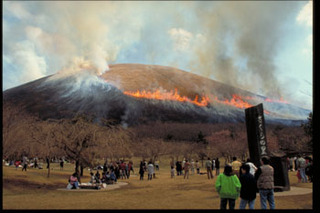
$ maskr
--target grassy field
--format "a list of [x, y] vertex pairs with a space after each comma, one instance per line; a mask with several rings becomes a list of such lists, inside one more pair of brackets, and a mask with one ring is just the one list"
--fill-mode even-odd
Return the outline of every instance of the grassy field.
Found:
[[[73, 190], [69, 191], [57, 190], [66, 187], [68, 178], [72, 174], [74, 167], [72, 164], [66, 164], [64, 170], [60, 171], [58, 164], [52, 164], [51, 176], [47, 179], [47, 169], [41, 169], [28, 168], [28, 172], [22, 172], [20, 167], [17, 171], [14, 167], [3, 166], [3, 209], [219, 209], [220, 200], [218, 194], [214, 188], [216, 177], [212, 180], [208, 180], [206, 175], [190, 175], [189, 179], [183, 179], [183, 176], [175, 176], [174, 180], [170, 176], [169, 161], [164, 161], [160, 163], [160, 170], [156, 172], [156, 179], [148, 181], [146, 177], [143, 181], [139, 181], [138, 170], [138, 160], [134, 168], [137, 175], [132, 175], [128, 180], [118, 180], [126, 182], [129, 184], [117, 189], [108, 191], [104, 190], [82, 191]], [[275, 199], [277, 209], [312, 209], [312, 193], [302, 195], [276, 196]], [[297, 187], [312, 188], [312, 183], [298, 183], [297, 177], [295, 172], [290, 172], [289, 175], [291, 186]], [[90, 182], [89, 171], [85, 169], [85, 173], [82, 182]], [[260, 200], [257, 196], [255, 208], [260, 210]], [[239, 209], [239, 198], [236, 202], [236, 208]]]

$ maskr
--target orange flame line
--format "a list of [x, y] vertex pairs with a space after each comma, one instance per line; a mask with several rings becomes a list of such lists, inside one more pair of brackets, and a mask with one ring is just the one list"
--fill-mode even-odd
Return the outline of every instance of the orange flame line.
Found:
[[[208, 96], [201, 96], [201, 101], [199, 101], [199, 97], [197, 94], [194, 99], [195, 100], [192, 100], [185, 96], [180, 96], [176, 87], [174, 93], [172, 90], [169, 92], [161, 92], [158, 88], [155, 92], [145, 91], [146, 90], [141, 91], [137, 90], [136, 92], [126, 91], [124, 91], [124, 94], [138, 98], [154, 99], [161, 100], [169, 100], [183, 102], [187, 102], [200, 106], [205, 107], [203, 106], [208, 106], [210, 100]], [[213, 97], [215, 102], [235, 107], [242, 109], [251, 107], [254, 106], [248, 103], [249, 102], [244, 101], [242, 97], [239, 95], [234, 94], [230, 100], [226, 99], [224, 100], [219, 100], [218, 97]], [[253, 97], [245, 97], [245, 99], [253, 99]], [[265, 114], [270, 114], [268, 111], [264, 110]]]
[[203, 96], [201, 97], [201, 101], [198, 100], [199, 98], [197, 94], [194, 100], [192, 100], [185, 96], [180, 96], [177, 89], [176, 88], [174, 93], [173, 91], [167, 92], [161, 92], [158, 88], [155, 92], [145, 91], [146, 90], [141, 91], [141, 92], [137, 90], [136, 92], [124, 91], [124, 94], [138, 98], [154, 99], [161, 100], [169, 100], [183, 102], [187, 102], [200, 106], [207, 106], [209, 102], [209, 98], [207, 96]]

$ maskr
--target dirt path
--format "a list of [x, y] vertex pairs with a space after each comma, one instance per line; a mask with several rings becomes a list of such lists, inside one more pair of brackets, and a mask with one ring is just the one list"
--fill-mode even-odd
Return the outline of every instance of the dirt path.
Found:
[[[291, 185], [290, 190], [291, 191], [275, 192], [274, 195], [275, 197], [282, 196], [288, 196], [299, 195], [308, 194], [313, 192], [313, 190], [309, 188], [296, 187], [292, 187]], [[257, 196], [259, 196], [259, 193], [257, 193]]]

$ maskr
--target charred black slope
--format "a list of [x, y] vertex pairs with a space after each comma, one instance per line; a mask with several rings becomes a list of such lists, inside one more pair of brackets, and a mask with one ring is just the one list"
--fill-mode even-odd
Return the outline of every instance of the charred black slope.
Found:
[[[113, 119], [120, 123], [127, 125], [137, 124], [155, 120], [185, 122], [208, 122], [212, 123], [229, 122], [244, 122], [244, 110], [221, 104], [209, 105], [206, 107], [202, 107], [189, 103], [173, 101], [166, 101], [142, 99], [137, 99], [123, 94], [123, 89], [115, 86], [107, 80], [112, 78], [112, 71], [114, 72], [113, 76], [115, 80], [120, 80], [126, 89], [132, 91], [150, 87], [150, 81], [157, 81], [157, 87], [161, 87], [169, 90], [176, 87], [187, 95], [201, 93], [192, 87], [195, 84], [200, 84], [202, 81], [210, 89], [215, 87], [216, 91], [221, 92], [224, 97], [229, 95], [227, 91], [235, 92], [237, 88], [232, 88], [217, 82], [207, 79], [201, 79], [195, 75], [161, 66], [145, 66], [139, 65], [139, 69], [132, 73], [126, 72], [120, 76], [125, 76], [123, 79], [119, 78], [119, 74], [123, 70], [130, 70], [131, 65], [123, 66], [125, 65], [118, 66], [122, 69], [115, 72], [118, 65], [114, 65], [108, 75], [101, 78], [88, 73], [83, 73], [66, 77], [50, 76], [7, 90], [3, 92], [3, 99], [4, 103], [19, 106], [24, 110], [31, 114], [37, 114], [41, 119], [70, 117], [77, 113], [86, 113], [94, 115], [101, 118]], [[309, 111], [292, 106], [290, 107], [275, 103], [270, 103], [268, 107], [272, 108], [279, 109], [292, 111], [307, 115]], [[300, 125], [300, 120], [284, 119], [266, 116], [266, 122], [273, 123], [281, 123], [294, 124], [295, 121]], [[188, 78], [188, 85], [184, 84], [181, 75]], [[251, 93], [237, 90], [244, 95], [254, 95]], [[149, 78], [144, 77], [146, 67], [149, 70], [147, 75]], [[169, 79], [174, 83], [169, 84], [165, 79]], [[164, 78], [163, 82], [158, 80]], [[158, 72], [152, 73], [155, 69]], [[131, 84], [135, 81], [135, 85]]]
[[85, 113], [94, 115], [101, 118], [113, 119], [121, 123], [130, 125], [135, 124], [158, 120], [167, 121], [190, 122], [224, 122], [243, 121], [240, 114], [230, 117], [220, 113], [211, 107], [201, 107], [188, 103], [183, 103], [172, 101], [165, 101], [138, 99], [125, 95], [117, 88], [109, 84], [100, 84], [88, 83], [89, 79], [84, 80], [78, 87], [71, 86], [79, 83], [77, 78], [70, 76], [71, 77], [52, 81], [48, 81], [50, 77], [46, 77], [3, 92], [4, 103], [11, 104], [15, 106], [20, 106], [29, 113], [37, 115], [42, 119], [71, 117], [78, 113]]

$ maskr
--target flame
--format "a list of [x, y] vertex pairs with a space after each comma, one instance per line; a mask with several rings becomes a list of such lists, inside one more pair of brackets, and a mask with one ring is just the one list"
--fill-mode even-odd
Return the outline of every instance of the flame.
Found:
[[254, 106], [250, 104], [242, 99], [241, 96], [234, 94], [233, 94], [231, 99], [230, 100], [226, 99], [223, 101], [219, 100], [216, 96], [215, 99], [215, 101], [219, 103], [221, 103], [243, 109], [246, 108], [248, 108]]
[[[248, 96], [241, 96], [233, 93], [231, 100], [227, 99], [221, 100], [216, 96], [212, 95], [213, 99], [211, 101], [207, 95], [200, 96], [200, 101], [197, 94], [193, 100], [185, 96], [180, 96], [176, 87], [173, 92], [172, 89], [170, 92], [162, 91], [158, 89], [154, 92], [143, 90], [141, 91], [137, 90], [136, 92], [128, 91], [122, 92], [126, 95], [131, 96], [138, 98], [154, 99], [161, 100], [169, 100], [173, 101], [186, 102], [194, 104], [198, 106], [205, 107], [211, 102], [214, 102], [222, 104], [231, 106], [242, 109], [253, 107], [253, 105], [247, 102], [247, 100], [254, 101], [261, 101], [277, 103], [283, 103], [287, 104], [289, 103], [282, 98], [278, 100], [267, 98], [263, 98]], [[271, 114], [269, 111], [265, 110], [264, 111], [265, 114]]]
[[[208, 106], [209, 102], [211, 101], [208, 96], [201, 96], [201, 101], [199, 101], [199, 97], [197, 94], [193, 100], [185, 96], [183, 96], [179, 95], [178, 91], [175, 87], [174, 93], [173, 91], [168, 92], [162, 91], [158, 89], [154, 92], [152, 92], [144, 90], [141, 91], [137, 90], [136, 92], [126, 91], [122, 92], [126, 95], [132, 96], [138, 98], [154, 99], [161, 100], [169, 100], [183, 102], [188, 102], [194, 104], [198, 106], [204, 107]], [[222, 100], [218, 99], [218, 97], [214, 96], [213, 101], [217, 102], [218, 103], [227, 105], [242, 109], [248, 108], [254, 106], [243, 100], [243, 98], [239, 95], [233, 94], [231, 99], [229, 101], [228, 99]], [[265, 114], [269, 114], [269, 112], [265, 110]]]
[[160, 91], [160, 89], [158, 89], [154, 92], [146, 91], [145, 90], [141, 91], [141, 92], [137, 90], [136, 92], [124, 91], [124, 94], [138, 98], [154, 99], [161, 100], [169, 100], [183, 102], [187, 102], [200, 106], [207, 106], [210, 100], [209, 99], [207, 96], [202, 96], [200, 102], [197, 94], [193, 101], [192, 99], [191, 99], [185, 96], [180, 96], [177, 89], [175, 87], [175, 91], [165, 92]]

